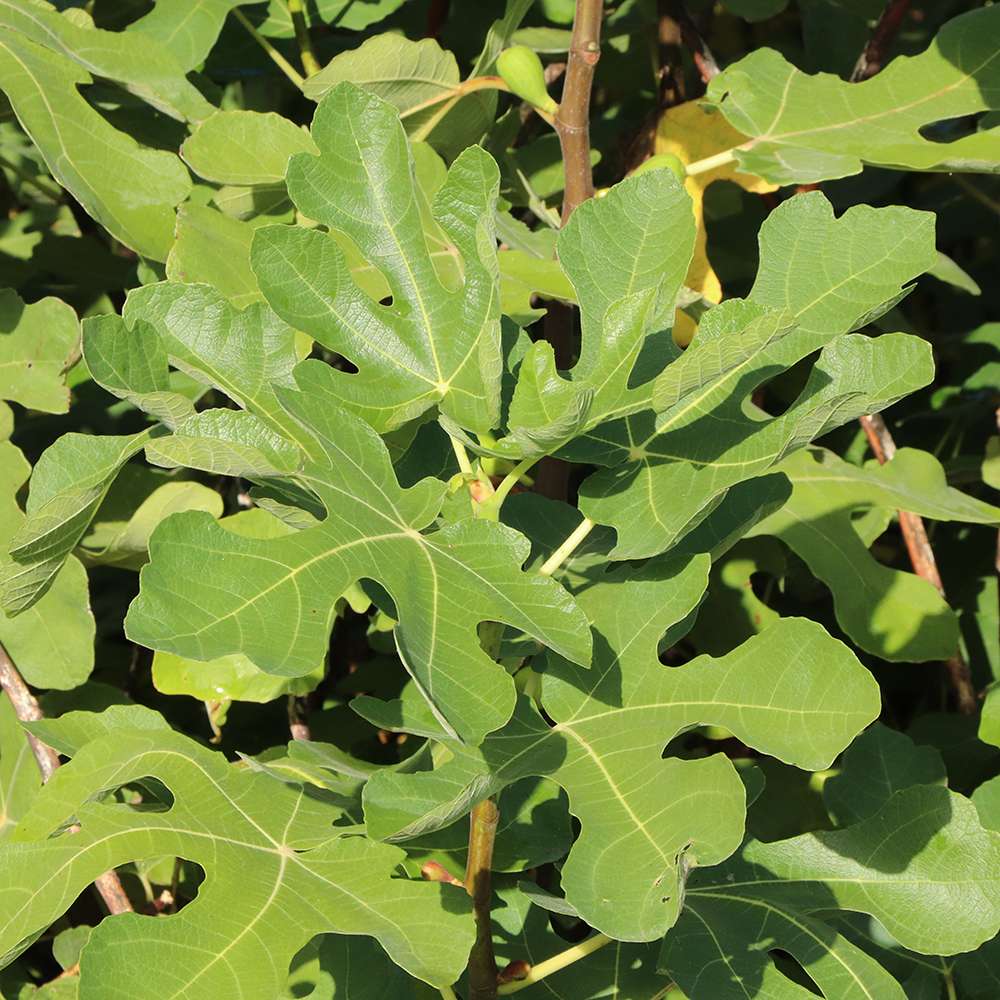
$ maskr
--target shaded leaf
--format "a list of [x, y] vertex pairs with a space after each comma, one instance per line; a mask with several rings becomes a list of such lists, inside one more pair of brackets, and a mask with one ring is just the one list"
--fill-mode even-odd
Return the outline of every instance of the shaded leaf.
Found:
[[923, 954], [949, 954], [974, 948], [1000, 927], [995, 888], [999, 841], [980, 826], [971, 802], [941, 787], [917, 786], [896, 793], [874, 815], [846, 829], [805, 835], [773, 843], [749, 842], [740, 857], [712, 871], [694, 873], [689, 882], [684, 916], [666, 938], [661, 963], [683, 989], [703, 991], [717, 998], [803, 997], [815, 995], [791, 983], [770, 960], [769, 951], [776, 948], [790, 954], [829, 999], [882, 997], [904, 999], [903, 989], [882, 966], [824, 921], [820, 911], [843, 909], [873, 914], [902, 946]]
[[48, 297], [29, 305], [25, 304], [13, 289], [0, 289], [0, 400], [12, 400], [27, 408], [54, 413], [65, 413], [69, 408], [69, 392], [65, 384], [65, 372], [78, 348], [80, 337], [79, 323], [73, 310], [61, 300]]
[[859, 509], [874, 506], [898, 508], [930, 518], [992, 524], [1000, 523], [1000, 510], [947, 486], [942, 466], [929, 453], [902, 448], [885, 467], [873, 462], [862, 468], [852, 466], [826, 450], [813, 449], [792, 456], [779, 466], [792, 483], [792, 496], [782, 508], [753, 529], [753, 533], [776, 535], [803, 559], [814, 574], [831, 588], [838, 621], [855, 643], [882, 658], [907, 662], [945, 659], [958, 649], [958, 619], [932, 584], [915, 575], [885, 566], [867, 552], [871, 540], [861, 540], [851, 517]]
[[98, 511], [88, 531], [80, 541], [78, 555], [88, 564], [112, 565], [137, 570], [147, 561], [149, 538], [156, 526], [172, 514], [187, 510], [203, 510], [215, 517], [221, 517], [223, 510], [223, 499], [217, 492], [195, 482], [164, 482], [145, 497], [134, 492], [137, 485], [133, 477], [122, 475]]
[[876, 723], [855, 740], [845, 753], [839, 773], [830, 777], [823, 785], [824, 802], [838, 826], [849, 825], [873, 815], [899, 790], [917, 785], [946, 785], [946, 774], [943, 761], [937, 750], [928, 746], [917, 746], [904, 734]]

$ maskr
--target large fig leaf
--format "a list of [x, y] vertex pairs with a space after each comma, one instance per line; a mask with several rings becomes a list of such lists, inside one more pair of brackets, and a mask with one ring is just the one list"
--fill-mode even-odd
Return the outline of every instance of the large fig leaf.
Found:
[[370, 835], [402, 841], [447, 824], [480, 798], [525, 775], [546, 775], [565, 788], [582, 830], [561, 873], [567, 899], [593, 927], [622, 941], [647, 941], [658, 937], [677, 920], [687, 870], [694, 866], [716, 864], [736, 850], [744, 834], [745, 788], [731, 763], [722, 754], [691, 761], [663, 755], [663, 747], [676, 735], [697, 722], [722, 725], [747, 744], [802, 768], [821, 769], [878, 713], [877, 684], [849, 650], [810, 621], [785, 619], [722, 658], [700, 657], [678, 668], [663, 667], [656, 655], [661, 635], [689, 617], [707, 586], [708, 555], [686, 560], [654, 560], [638, 571], [614, 570], [577, 595], [594, 628], [595, 660], [588, 672], [552, 656], [543, 676], [541, 702], [554, 727], [525, 699], [509, 724], [475, 751], [444, 741], [453, 756], [431, 773], [377, 773], [365, 787], [365, 813]]
[[779, 184], [814, 182], [859, 173], [864, 164], [915, 170], [996, 172], [1000, 157], [1000, 127], [992, 126], [945, 142], [922, 134], [926, 126], [1000, 107], [1000, 56], [995, 41], [1000, 28], [1000, 11], [989, 6], [958, 16], [943, 27], [927, 51], [915, 57], [898, 57], [870, 80], [851, 84], [829, 74], [804, 75], [772, 48], [760, 48], [712, 79], [707, 95], [747, 141], [734, 148], [741, 169]]
[[434, 215], [464, 263], [464, 281], [455, 289], [442, 285], [425, 239], [411, 153], [399, 119], [388, 103], [345, 82], [328, 94], [316, 112], [311, 136], [322, 154], [299, 153], [291, 158], [287, 175], [288, 191], [301, 212], [349, 238], [387, 281], [392, 304], [374, 302], [357, 286], [339, 242], [323, 232], [283, 226], [265, 228], [255, 235], [251, 261], [265, 298], [282, 318], [357, 365], [358, 374], [339, 373], [335, 383], [341, 402], [380, 430], [392, 429], [437, 404], [443, 413], [470, 430], [487, 432], [498, 423], [501, 366], [498, 274], [493, 217], [500, 175], [491, 157], [476, 146], [459, 155], [434, 199]]
[[[708, 515], [735, 485], [767, 473], [777, 462], [815, 437], [863, 413], [878, 410], [929, 381], [933, 373], [929, 344], [899, 333], [873, 338], [843, 335], [865, 324], [902, 297], [902, 286], [934, 261], [931, 218], [905, 209], [853, 209], [836, 221], [823, 195], [813, 194], [789, 200], [772, 214], [761, 229], [761, 268], [749, 301], [733, 300], [706, 313], [690, 348], [658, 377], [653, 398], [660, 416], [647, 412], [597, 427], [566, 449], [569, 456], [614, 467], [591, 476], [581, 487], [580, 509], [596, 522], [613, 526], [619, 534], [614, 558], [644, 557], [667, 549]], [[754, 388], [825, 344], [806, 385], [795, 402], [781, 416], [771, 419], [747, 401]], [[877, 239], [868, 235], [876, 221], [885, 228]]]
[[[474, 932], [467, 899], [460, 889], [394, 877], [403, 851], [356, 836], [337, 836], [342, 810], [322, 793], [231, 765], [224, 758], [169, 730], [120, 730], [88, 743], [42, 790], [3, 848], [0, 869], [0, 952], [11, 957], [60, 916], [93, 879], [111, 867], [161, 856], [181, 857], [200, 865], [208, 875], [195, 900], [171, 918], [123, 914], [96, 927], [80, 963], [80, 1000], [218, 1000], [272, 1000], [283, 987], [291, 959], [318, 931], [375, 937], [398, 966], [435, 985], [453, 983], [465, 963]], [[171, 793], [170, 805], [133, 809], [104, 794], [125, 784], [153, 777]], [[69, 820], [80, 824], [77, 833], [63, 831]], [[125, 952], [135, 961], [119, 962]]]
[[604, 198], [587, 201], [576, 210], [556, 241], [559, 260], [576, 293], [581, 312], [581, 355], [565, 379], [557, 373], [552, 346], [541, 340], [530, 346], [522, 359], [508, 417], [508, 435], [488, 452], [509, 458], [550, 451], [608, 420], [649, 408], [652, 391], [651, 373], [641, 374], [640, 356], [645, 345], [649, 357], [659, 357], [659, 366], [677, 353], [669, 338], [674, 303], [690, 262], [695, 235], [691, 202], [670, 171], [650, 171], [617, 184]]
[[[337, 599], [356, 579], [371, 578], [383, 583], [394, 602], [399, 622], [396, 633], [398, 651], [447, 732], [476, 743], [507, 721], [514, 706], [514, 687], [509, 675], [480, 649], [475, 626], [482, 620], [507, 622], [579, 663], [589, 663], [589, 637], [584, 618], [566, 592], [554, 581], [519, 570], [530, 549], [526, 540], [512, 529], [482, 521], [461, 523], [424, 536], [442, 504], [445, 484], [428, 478], [405, 490], [398, 485], [384, 443], [368, 425], [339, 407], [333, 370], [318, 362], [305, 362], [296, 369], [297, 390], [270, 388], [304, 453], [299, 481], [321, 501], [327, 516], [319, 525], [280, 539], [239, 538], [205, 515], [179, 514], [158, 527], [150, 542], [151, 562], [143, 571], [140, 594], [125, 619], [129, 637], [153, 648], [203, 660], [241, 651], [264, 670], [289, 677], [311, 672], [324, 655]], [[175, 580], [189, 581], [181, 593]]]
[[773, 997], [804, 998], [816, 995], [789, 980], [769, 956], [775, 948], [792, 955], [828, 1000], [904, 1000], [904, 989], [879, 963], [826, 922], [822, 911], [858, 911], [873, 915], [899, 944], [918, 953], [937, 955], [972, 950], [1000, 929], [996, 873], [1000, 864], [1000, 837], [982, 827], [972, 802], [939, 786], [915, 786], [895, 793], [876, 813], [843, 830], [813, 833], [774, 843], [748, 842], [738, 858], [710, 871], [692, 873], [686, 892], [684, 914], [666, 938], [660, 962], [685, 992], [726, 1000]]

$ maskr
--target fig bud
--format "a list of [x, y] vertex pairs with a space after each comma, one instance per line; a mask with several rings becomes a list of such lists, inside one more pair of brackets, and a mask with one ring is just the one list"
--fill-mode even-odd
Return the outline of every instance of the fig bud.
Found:
[[498, 73], [513, 93], [525, 101], [542, 110], [552, 114], [557, 110], [558, 105], [547, 92], [541, 60], [536, 52], [524, 46], [514, 46], [501, 51], [496, 64]]

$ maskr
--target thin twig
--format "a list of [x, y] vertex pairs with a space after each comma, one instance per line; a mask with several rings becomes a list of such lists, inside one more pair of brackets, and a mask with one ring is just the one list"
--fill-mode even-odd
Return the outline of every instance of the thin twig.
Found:
[[[0, 644], [0, 685], [10, 700], [18, 719], [22, 722], [40, 721], [44, 716], [37, 701], [30, 691], [4, 647]], [[113, 870], [96, 878], [94, 885], [112, 915], [132, 911], [132, 907], [117, 875]], [[43, 782], [47, 782], [60, 765], [58, 754], [26, 730], [27, 740], [41, 772]]]
[[303, 77], [267, 39], [261, 35], [240, 9], [236, 8], [231, 12], [235, 18], [248, 32], [266, 53], [275, 64], [298, 89], [302, 90], [305, 82]]
[[1000, 201], [992, 197], [987, 193], [983, 191], [975, 184], [960, 174], [949, 174], [949, 178], [965, 192], [996, 215], [1000, 216]]
[[300, 54], [300, 58], [306, 78], [318, 73], [321, 67], [313, 49], [309, 26], [306, 20], [303, 0], [286, 0]]
[[[38, 702], [30, 691], [4, 647], [0, 644], [0, 685], [10, 700], [18, 719], [23, 722], [39, 721], [44, 717]], [[47, 782], [60, 764], [58, 754], [32, 734], [26, 730], [27, 739], [41, 773], [43, 782]]]
[[431, 0], [427, 12], [427, 25], [424, 37], [438, 39], [450, 12], [450, 0]]
[[294, 741], [311, 741], [311, 732], [305, 712], [305, 700], [289, 694], [287, 705], [290, 732]]
[[595, 69], [600, 57], [600, 42], [604, 0], [577, 0], [577, 4], [561, 101], [555, 117], [554, 126], [559, 136], [565, 172], [565, 182], [562, 216], [563, 226], [578, 205], [593, 196], [594, 191], [590, 155], [589, 125], [591, 93]]
[[687, 8], [686, 0], [669, 0], [667, 7], [670, 15], [677, 23], [680, 29], [682, 40], [691, 53], [696, 68], [702, 80], [706, 84], [720, 72], [718, 64]]
[[[865, 48], [859, 57], [850, 78], [852, 82], [860, 82], [873, 76], [883, 67], [887, 54], [910, 5], [910, 0], [889, 0]], [[912, 567], [915, 573], [933, 585], [942, 597], [946, 596], [934, 554], [922, 518], [915, 513], [899, 510], [898, 514], [900, 527]], [[969, 668], [959, 650], [944, 663], [960, 713], [971, 715], [977, 711], [976, 697]], [[892, 435], [880, 414], [872, 414], [859, 418], [871, 448], [880, 464], [890, 462], [897, 451]]]
[[[946, 595], [934, 555], [922, 518], [915, 513], [900, 510], [898, 514], [901, 531], [914, 572], [934, 586], [944, 599]], [[959, 651], [944, 662], [959, 711], [967, 715], [975, 714], [977, 707], [975, 692], [969, 667]], [[891, 461], [897, 450], [894, 440], [880, 413], [860, 417], [861, 425], [867, 437], [872, 450], [881, 465]]]
[[897, 34], [903, 20], [911, 4], [911, 0], [889, 0], [885, 7], [867, 44], [858, 59], [850, 77], [850, 82], [861, 82], [878, 73], [884, 65], [886, 54]]
[[473, 910], [476, 922], [476, 939], [468, 961], [469, 1000], [494, 1000], [497, 996], [497, 970], [492, 941], [491, 905], [492, 899], [491, 874], [493, 852], [500, 811], [493, 799], [488, 798], [476, 804], [470, 815], [470, 832], [465, 887], [473, 902]]
[[[600, 57], [600, 42], [604, 0], [577, 0], [576, 9], [560, 104], [552, 123], [559, 138], [565, 177], [561, 221], [564, 226], [578, 205], [594, 195], [589, 129], [591, 94], [595, 69]], [[553, 303], [545, 317], [544, 338], [552, 345], [558, 368], [569, 368], [574, 352], [574, 313], [570, 307]], [[535, 489], [543, 496], [566, 501], [569, 485], [569, 465], [548, 455], [539, 465]]]

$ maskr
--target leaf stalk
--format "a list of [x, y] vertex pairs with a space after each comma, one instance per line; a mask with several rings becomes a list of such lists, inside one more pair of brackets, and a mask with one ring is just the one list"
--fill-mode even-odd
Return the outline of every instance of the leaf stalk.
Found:
[[601, 933], [597, 933], [583, 941], [532, 967], [525, 978], [501, 985], [498, 989], [498, 995], [509, 995], [530, 987], [551, 975], [588, 956], [612, 942], [613, 939]]
[[275, 64], [298, 89], [302, 90], [305, 82], [304, 78], [272, 44], [268, 39], [261, 35], [250, 21], [238, 7], [231, 12], [235, 18], [248, 32], [266, 53]]
[[321, 67], [313, 49], [309, 26], [306, 20], [303, 0], [286, 0], [300, 54], [300, 58], [306, 79], [320, 71]]
[[551, 576], [583, 541], [595, 526], [595, 522], [585, 516], [580, 524], [574, 530], [544, 563], [539, 570], [539, 574], [545, 576]]

